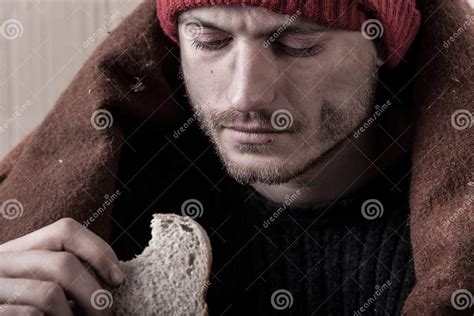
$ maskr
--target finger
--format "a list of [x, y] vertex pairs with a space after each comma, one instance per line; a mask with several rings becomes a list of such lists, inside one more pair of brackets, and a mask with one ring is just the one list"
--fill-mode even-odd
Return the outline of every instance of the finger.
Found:
[[85, 311], [87, 315], [101, 315], [110, 314], [110, 308], [101, 309], [91, 303], [96, 294], [102, 292], [102, 288], [94, 277], [87, 270], [77, 257], [68, 252], [60, 252], [40, 250], [30, 250], [32, 251], [14, 252], [6, 252], [0, 254], [0, 277], [9, 278], [20, 278], [33, 279], [53, 282], [59, 284], [66, 294], [74, 300]]
[[19, 305], [3, 304], [4, 305], [0, 305], [0, 315], [4, 316], [5, 315], [12, 316], [17, 315], [40, 316], [44, 315], [44, 313], [38, 309], [32, 306], [23, 305]]
[[65, 250], [72, 253], [82, 260], [88, 262], [102, 279], [110, 285], [115, 286], [121, 283], [125, 277], [118, 265], [118, 259], [114, 251], [105, 241], [88, 229], [73, 219], [69, 218], [64, 218], [24, 236], [0, 245], [0, 252], [24, 251], [37, 249], [57, 251], [61, 251]]
[[[9, 312], [18, 311], [22, 312], [17, 315], [29, 315], [23, 310], [26, 305], [26, 311], [33, 310], [33, 315], [38, 315], [45, 312], [49, 315], [58, 315], [73, 316], [72, 311], [68, 303], [65, 295], [61, 287], [57, 283], [18, 278], [16, 279], [8, 278], [0, 278], [0, 303], [6, 308], [11, 306], [20, 305], [20, 307], [16, 307]], [[0, 315], [3, 315], [1, 311], [2, 307], [0, 307]]]

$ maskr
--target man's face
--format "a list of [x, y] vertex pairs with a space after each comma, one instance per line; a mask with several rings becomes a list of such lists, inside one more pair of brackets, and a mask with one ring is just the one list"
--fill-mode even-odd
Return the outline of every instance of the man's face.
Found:
[[273, 184], [285, 183], [313, 168], [324, 154], [335, 148], [358, 127], [372, 110], [380, 60], [374, 43], [364, 38], [360, 32], [346, 31], [306, 22], [296, 16], [280, 15], [262, 8], [231, 6], [200, 7], [184, 12], [179, 19], [179, 31], [182, 73], [186, 85], [188, 96], [202, 128], [211, 139], [229, 174], [241, 183], [248, 184], [256, 183]]

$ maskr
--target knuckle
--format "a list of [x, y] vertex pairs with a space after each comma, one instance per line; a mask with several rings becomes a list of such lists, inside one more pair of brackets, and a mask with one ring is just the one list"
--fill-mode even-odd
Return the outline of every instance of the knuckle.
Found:
[[76, 231], [80, 224], [74, 219], [72, 218], [67, 217], [61, 219], [56, 222], [58, 227], [59, 227], [60, 232], [67, 235], [72, 233]]
[[34, 307], [30, 306], [26, 306], [22, 308], [22, 313], [23, 315], [32, 316], [39, 316], [44, 314], [38, 309]]
[[51, 306], [52, 306], [58, 302], [62, 297], [64, 295], [61, 286], [56, 283], [52, 282], [43, 282], [40, 286], [41, 299], [42, 305], [42, 309], [47, 310], [49, 310]]
[[68, 252], [59, 252], [55, 254], [56, 257], [54, 261], [54, 269], [57, 274], [62, 275], [63, 275], [75, 268], [77, 265], [77, 258], [72, 254]]

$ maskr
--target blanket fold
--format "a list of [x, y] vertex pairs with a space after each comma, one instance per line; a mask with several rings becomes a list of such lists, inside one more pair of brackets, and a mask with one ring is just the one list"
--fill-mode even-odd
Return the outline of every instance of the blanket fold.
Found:
[[[155, 133], [161, 133], [177, 127], [180, 122], [191, 115], [190, 109], [183, 96], [183, 83], [179, 77], [179, 49], [164, 34], [158, 22], [154, 0], [145, 0], [103, 41], [85, 63], [44, 120], [0, 162], [0, 243], [22, 236], [64, 217], [71, 217], [81, 222], [89, 222], [88, 228], [109, 242], [111, 233], [111, 207], [102, 208], [104, 197], [113, 194], [119, 188], [126, 187], [116, 176], [121, 150], [138, 129], [146, 128]], [[422, 9], [423, 23], [412, 53], [416, 62], [415, 76], [407, 83], [407, 88], [413, 88], [413, 105], [416, 109], [415, 131], [412, 148], [412, 176], [410, 194], [410, 216], [411, 234], [417, 282], [404, 307], [404, 313], [410, 315], [449, 315], [457, 313], [473, 313], [474, 273], [474, 216], [472, 210], [474, 199], [472, 183], [472, 111], [474, 79], [472, 74], [474, 37], [472, 27], [474, 20], [473, 11], [465, 1], [432, 0]], [[460, 294], [471, 294], [470, 306], [461, 306], [453, 300]]]

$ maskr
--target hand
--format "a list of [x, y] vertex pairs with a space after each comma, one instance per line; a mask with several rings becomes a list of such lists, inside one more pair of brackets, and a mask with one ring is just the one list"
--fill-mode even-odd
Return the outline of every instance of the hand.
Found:
[[112, 287], [120, 284], [125, 276], [118, 266], [118, 259], [111, 247], [102, 239], [73, 219], [69, 218], [64, 218], [31, 233], [0, 245], [0, 315], [74, 315], [67, 299], [72, 299], [86, 315], [112, 315], [111, 308], [106, 308], [102, 305], [98, 306], [94, 301], [94, 295], [100, 295], [102, 288], [97, 281], [81, 262], [87, 262], [101, 279]]

